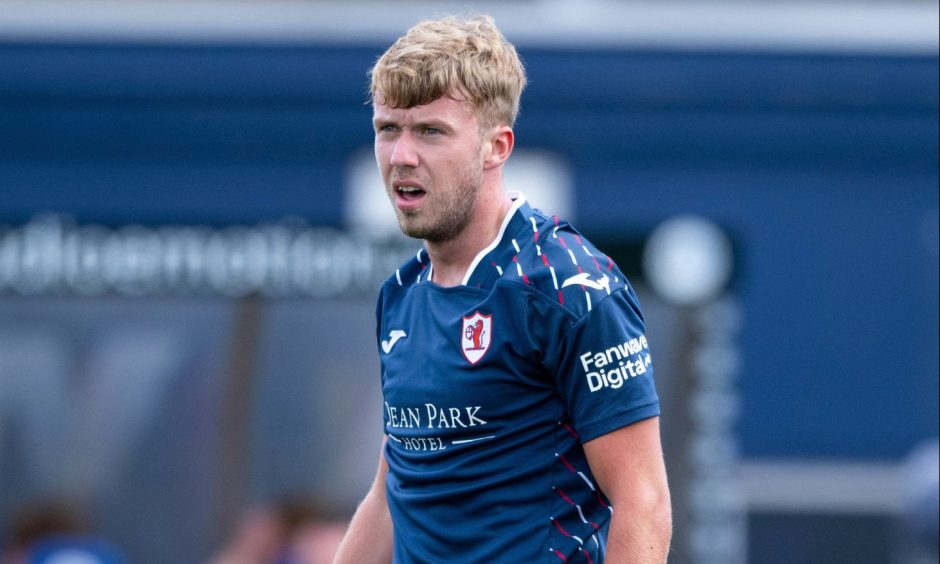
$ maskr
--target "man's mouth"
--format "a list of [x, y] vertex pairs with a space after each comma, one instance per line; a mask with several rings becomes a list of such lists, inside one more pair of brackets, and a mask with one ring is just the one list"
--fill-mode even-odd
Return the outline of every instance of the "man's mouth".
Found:
[[414, 211], [418, 208], [426, 195], [426, 192], [419, 186], [402, 182], [395, 183], [396, 204], [397, 208], [404, 212]]
[[396, 191], [400, 198], [406, 201], [414, 201], [420, 199], [425, 194], [424, 190], [416, 186], [405, 185], [401, 185], [396, 188]]

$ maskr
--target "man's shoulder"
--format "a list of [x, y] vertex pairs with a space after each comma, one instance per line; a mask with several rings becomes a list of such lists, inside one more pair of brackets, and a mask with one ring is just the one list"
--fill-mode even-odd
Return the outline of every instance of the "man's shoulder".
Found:
[[392, 290], [409, 288], [415, 284], [421, 282], [428, 275], [430, 264], [430, 260], [424, 247], [421, 247], [397, 268], [386, 278], [381, 287], [382, 293]]
[[627, 286], [627, 282], [614, 261], [583, 236], [569, 224], [555, 216], [546, 216], [537, 212], [532, 214], [531, 221], [535, 235], [522, 244], [514, 260], [519, 263], [520, 278], [546, 299], [553, 301], [576, 317], [583, 317], [605, 298]]

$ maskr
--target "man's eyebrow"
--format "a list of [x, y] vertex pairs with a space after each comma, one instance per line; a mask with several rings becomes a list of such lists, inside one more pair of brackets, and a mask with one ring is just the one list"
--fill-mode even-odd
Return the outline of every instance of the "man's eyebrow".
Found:
[[434, 119], [428, 119], [430, 120], [425, 120], [415, 123], [414, 127], [422, 129], [424, 128], [445, 129], [453, 129], [449, 122], [444, 120]]
[[[431, 129], [453, 130], [454, 126], [446, 120], [433, 118], [425, 120], [418, 121], [406, 126], [412, 129], [422, 129], [433, 128]], [[398, 120], [388, 117], [374, 117], [372, 121], [373, 127], [376, 129], [386, 126], [400, 126], [405, 127]]]

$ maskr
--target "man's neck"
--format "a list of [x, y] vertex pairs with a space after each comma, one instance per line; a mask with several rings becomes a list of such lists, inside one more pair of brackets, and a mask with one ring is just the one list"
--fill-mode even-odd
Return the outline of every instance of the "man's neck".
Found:
[[451, 287], [461, 285], [473, 261], [481, 251], [494, 241], [500, 230], [507, 214], [513, 203], [512, 199], [501, 189], [496, 195], [488, 197], [482, 194], [475, 214], [467, 228], [457, 238], [441, 243], [426, 242], [426, 247], [433, 267], [432, 282], [443, 287]]

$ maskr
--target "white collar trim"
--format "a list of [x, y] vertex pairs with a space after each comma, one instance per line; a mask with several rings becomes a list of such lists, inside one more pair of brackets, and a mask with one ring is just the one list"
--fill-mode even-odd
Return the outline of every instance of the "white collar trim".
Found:
[[503, 237], [505, 231], [512, 218], [525, 201], [525, 196], [520, 192], [508, 192], [509, 196], [513, 199], [513, 203], [507, 212], [502, 224], [494, 240], [486, 247], [478, 253], [472, 262], [462, 282], [463, 285], [467, 285], [476, 268], [485, 256], [494, 249], [495, 249]]

